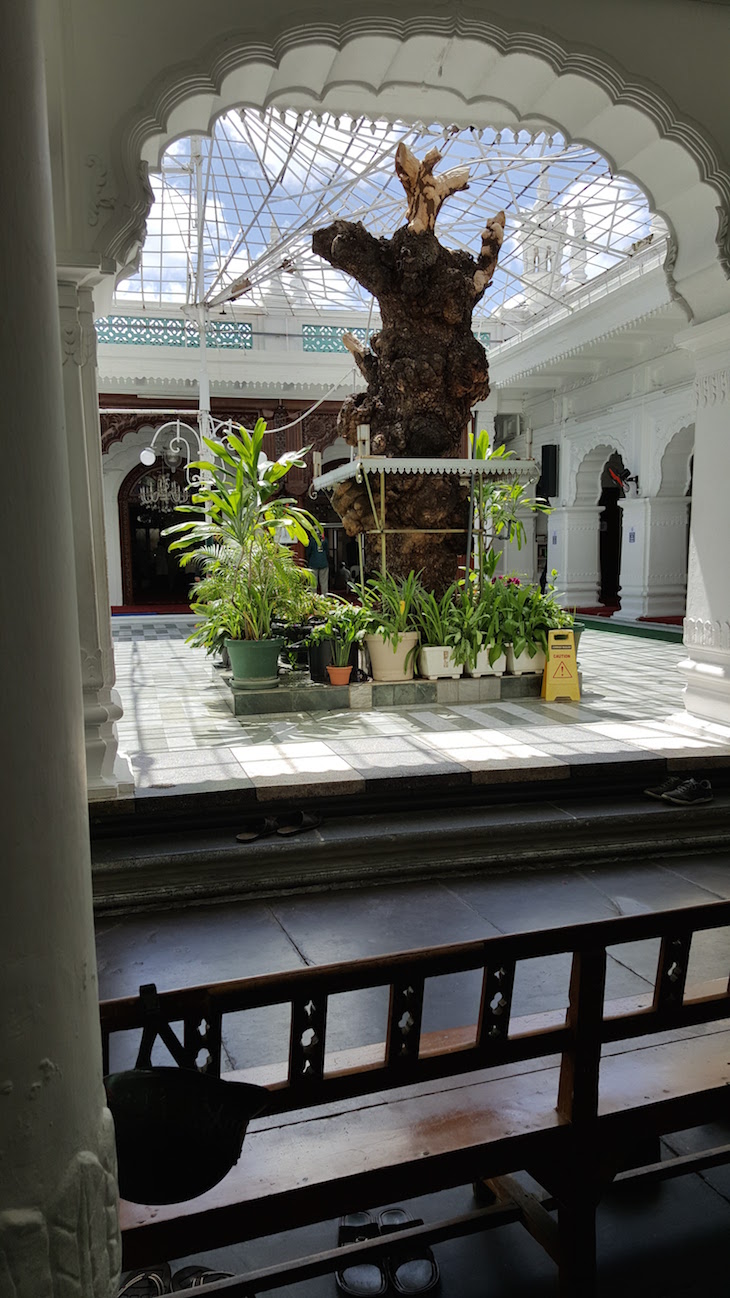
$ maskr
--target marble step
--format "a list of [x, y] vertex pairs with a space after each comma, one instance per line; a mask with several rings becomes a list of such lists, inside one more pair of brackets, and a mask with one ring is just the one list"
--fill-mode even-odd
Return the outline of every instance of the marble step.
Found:
[[[169, 827], [155, 833], [100, 837], [92, 845], [94, 901], [98, 913], [270, 896], [328, 888], [410, 880], [428, 880], [548, 868], [562, 868], [619, 861], [661, 863], [683, 852], [726, 852], [730, 876], [730, 790], [718, 788], [713, 803], [688, 808], [651, 800], [636, 793], [622, 796], [571, 795], [546, 798], [544, 787], [542, 799], [524, 798], [487, 804], [342, 815], [340, 806], [331, 806], [318, 829], [288, 838], [272, 835], [243, 845], [234, 836], [250, 816], [264, 814], [264, 808], [246, 809], [229, 825], [194, 830]], [[276, 815], [277, 807], [267, 807], [266, 815]]]

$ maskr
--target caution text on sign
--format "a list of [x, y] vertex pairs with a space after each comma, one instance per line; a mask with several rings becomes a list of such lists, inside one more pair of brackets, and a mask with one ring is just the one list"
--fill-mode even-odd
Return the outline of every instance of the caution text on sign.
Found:
[[575, 650], [574, 633], [568, 630], [558, 631], [549, 631], [548, 640], [548, 654], [543, 676], [542, 696], [547, 702], [561, 699], [580, 701], [580, 690]]

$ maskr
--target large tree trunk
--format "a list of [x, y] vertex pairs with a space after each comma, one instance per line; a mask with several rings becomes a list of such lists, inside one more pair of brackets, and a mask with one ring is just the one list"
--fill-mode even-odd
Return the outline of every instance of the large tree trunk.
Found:
[[[335, 267], [350, 274], [378, 298], [383, 326], [366, 351], [351, 337], [345, 339], [367, 381], [367, 391], [348, 398], [341, 409], [337, 429], [349, 444], [355, 446], [357, 424], [369, 423], [371, 454], [392, 457], [455, 457], [462, 453], [471, 407], [489, 394], [487, 355], [471, 331], [472, 312], [493, 274], [503, 233], [503, 213], [487, 223], [478, 261], [465, 252], [445, 250], [431, 230], [402, 227], [389, 239], [373, 238], [360, 223], [338, 221], [313, 235], [313, 250]], [[386, 476], [386, 528], [460, 529], [457, 534], [387, 536], [387, 566], [394, 576], [420, 570], [428, 587], [441, 592], [457, 575], [458, 557], [466, 551], [468, 492], [454, 475]], [[336, 489], [332, 500], [349, 536], [375, 527], [366, 486], [349, 481]], [[375, 568], [380, 562], [380, 540], [370, 537], [367, 542], [368, 565]], [[371, 475], [371, 487], [377, 506], [380, 501], [380, 481]]]

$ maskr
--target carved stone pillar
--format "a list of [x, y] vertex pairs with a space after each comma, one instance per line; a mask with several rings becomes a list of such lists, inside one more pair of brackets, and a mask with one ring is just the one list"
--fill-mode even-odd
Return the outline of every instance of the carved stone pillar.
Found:
[[0, 990], [0, 1293], [18, 1298], [109, 1298], [116, 1290], [120, 1264], [113, 1131], [103, 1092], [92, 911], [72, 513], [63, 413], [45, 85], [37, 0], [0, 6], [0, 171], [12, 180], [3, 191], [3, 241], [0, 259], [3, 305], [0, 375], [4, 421], [13, 445], [8, 467], [12, 477], [0, 511], [1, 552], [15, 556], [11, 598], [0, 621], [0, 764], [3, 774], [3, 878], [0, 928], [3, 974]]
[[562, 603], [568, 608], [579, 607], [588, 608], [597, 606], [600, 583], [599, 552], [599, 520], [600, 508], [596, 505], [554, 509], [547, 519], [548, 544], [547, 557], [547, 572], [557, 569], [557, 590], [563, 596]]
[[114, 690], [115, 674], [111, 634], [103, 506], [103, 490], [92, 297], [88, 270], [58, 269], [58, 288], [62, 349], [64, 404], [72, 498], [75, 558], [81, 650], [88, 797], [92, 799], [109, 798], [134, 793], [133, 777], [127, 760], [118, 752], [116, 724], [123, 711], [118, 693]]
[[687, 534], [690, 500], [686, 497], [655, 497], [651, 498], [628, 498], [619, 502], [623, 516], [620, 586], [621, 590], [621, 611], [615, 616], [621, 619], [649, 618], [684, 615], [686, 602]]
[[686, 679], [685, 706], [695, 716], [730, 725], [730, 509], [727, 502], [730, 473], [730, 314], [683, 331], [675, 341], [694, 356], [696, 375], [696, 406], [691, 525], [688, 570], [687, 610], [684, 625], [684, 641], [689, 655], [679, 666]]

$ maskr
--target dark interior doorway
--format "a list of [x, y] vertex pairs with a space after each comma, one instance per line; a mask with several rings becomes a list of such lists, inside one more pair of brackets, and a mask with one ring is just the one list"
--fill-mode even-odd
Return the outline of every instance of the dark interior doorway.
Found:
[[620, 576], [623, 514], [619, 504], [624, 494], [622, 487], [611, 475], [611, 471], [620, 477], [625, 471], [621, 456], [615, 452], [608, 459], [602, 472], [599, 502], [599, 568], [600, 574], [599, 603], [609, 608], [620, 608]]
[[[175, 499], [187, 500], [185, 476], [182, 467], [172, 471], [162, 463], [149, 468], [142, 465], [135, 467], [123, 482], [119, 495], [123, 598], [125, 606], [173, 606], [188, 607], [189, 592], [195, 578], [194, 569], [181, 569], [176, 552], [169, 553], [169, 545], [174, 538], [161, 535], [164, 529], [184, 520], [175, 510]], [[160, 498], [156, 501], [150, 501], [155, 494]]]

